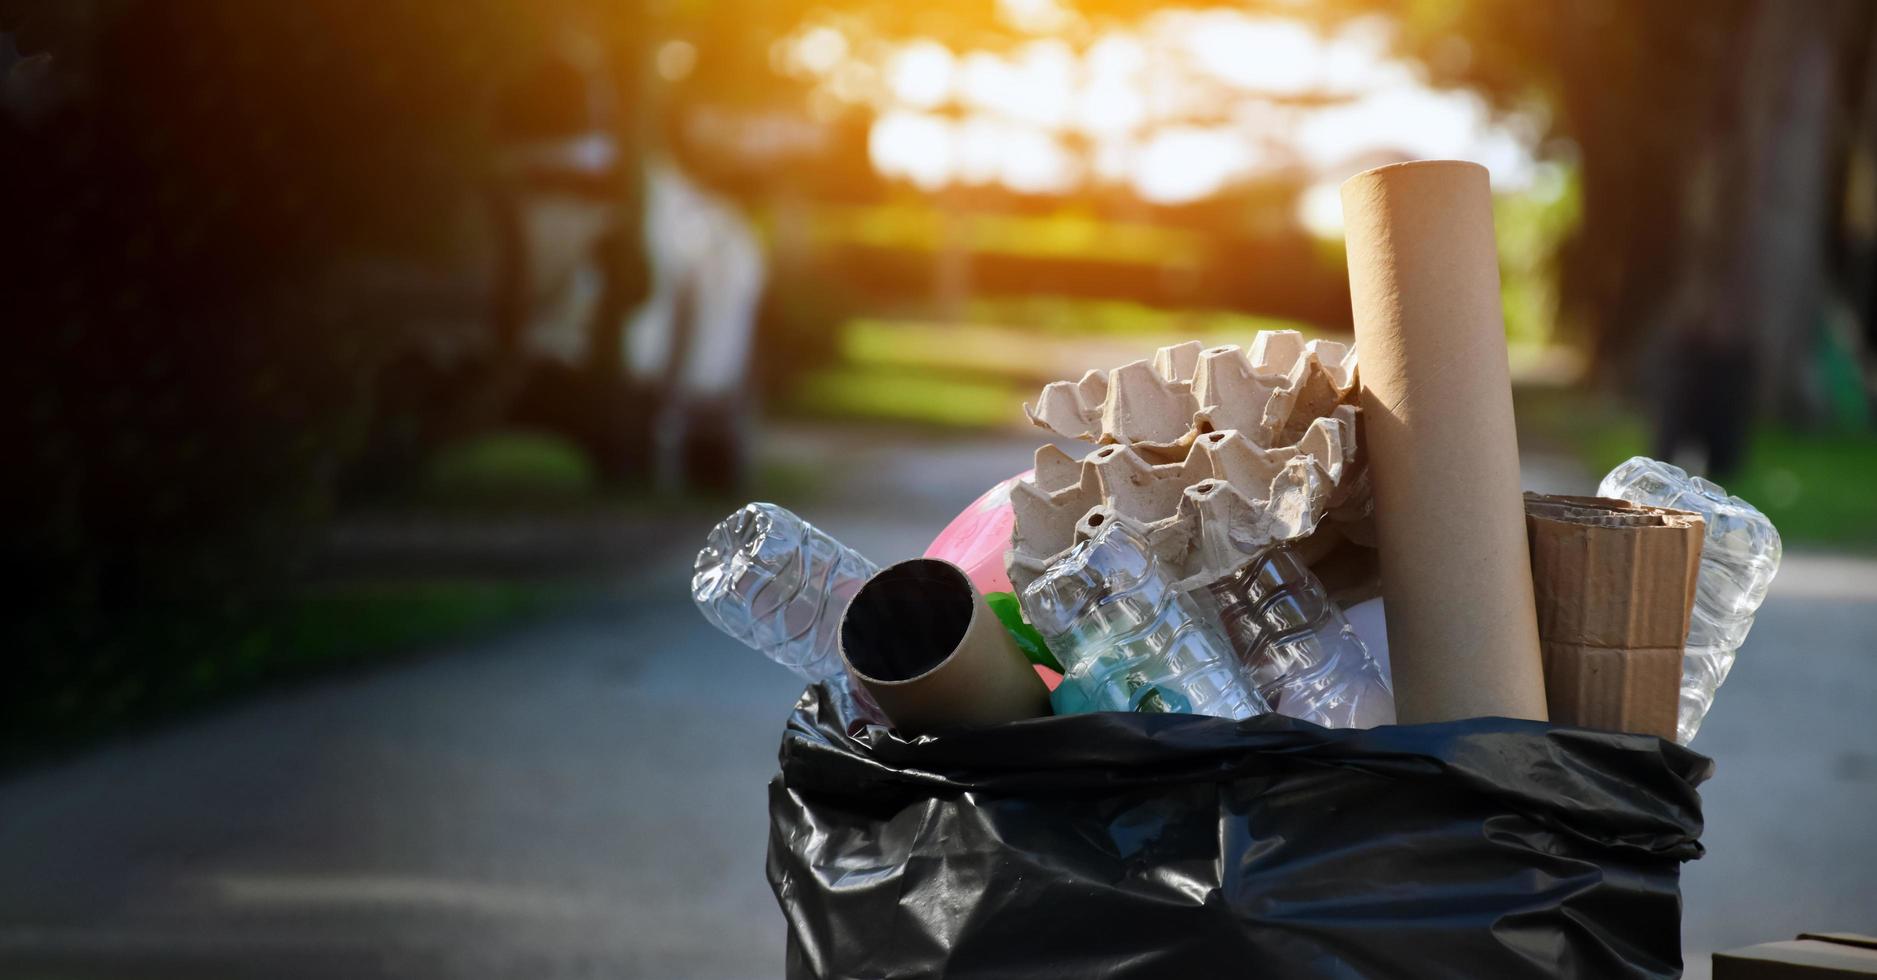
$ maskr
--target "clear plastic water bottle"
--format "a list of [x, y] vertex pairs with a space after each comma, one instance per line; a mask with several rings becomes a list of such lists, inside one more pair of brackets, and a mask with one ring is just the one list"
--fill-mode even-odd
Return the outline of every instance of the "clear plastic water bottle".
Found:
[[1185, 594], [1172, 588], [1171, 579], [1139, 535], [1120, 522], [1111, 521], [1060, 557], [1019, 597], [1023, 612], [1067, 670], [1051, 701], [1057, 714], [1103, 711], [1178, 712], [1243, 719], [1269, 710], [1222, 637]]
[[791, 512], [772, 503], [749, 503], [714, 526], [696, 560], [691, 585], [693, 598], [705, 618], [722, 631], [791, 670], [808, 683], [825, 682], [874, 716], [878, 715], [864, 689], [851, 681], [838, 647], [839, 624], [850, 600], [879, 567]]
[[1638, 456], [1619, 465], [1601, 481], [1597, 494], [1639, 504], [1696, 512], [1704, 518], [1705, 533], [1689, 630], [1685, 643], [1676, 740], [1685, 745], [1692, 740], [1735, 660], [1777, 570], [1783, 552], [1779, 535], [1769, 520], [1753, 506], [1703, 478], [1693, 476], [1670, 464]]
[[1389, 680], [1316, 577], [1289, 547], [1277, 544], [1205, 587], [1234, 650], [1247, 666], [1258, 690], [1278, 713], [1331, 728], [1367, 728], [1395, 723], [1394, 698]]

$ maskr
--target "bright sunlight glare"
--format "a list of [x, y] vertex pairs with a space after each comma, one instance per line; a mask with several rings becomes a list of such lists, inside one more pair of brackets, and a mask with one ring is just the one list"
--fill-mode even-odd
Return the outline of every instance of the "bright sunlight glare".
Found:
[[1221, 131], [1195, 127], [1176, 127], [1160, 132], [1148, 141], [1135, 160], [1132, 176], [1133, 187], [1142, 198], [1155, 203], [1179, 203], [1198, 199], [1219, 190], [1234, 177], [1248, 171], [1247, 144]]
[[950, 97], [957, 65], [955, 56], [943, 45], [930, 40], [912, 42], [895, 53], [888, 64], [887, 79], [893, 94], [900, 102], [915, 108], [928, 109], [939, 106]]
[[877, 168], [886, 173], [904, 177], [923, 189], [934, 190], [946, 184], [953, 175], [952, 151], [954, 142], [946, 121], [940, 118], [911, 112], [890, 112], [879, 118], [873, 125], [869, 135], [869, 153]]
[[[1154, 17], [1138, 31], [1106, 33], [1079, 51], [1061, 38], [1041, 37], [1009, 51], [954, 51], [931, 39], [912, 40], [893, 49], [878, 66], [884, 87], [841, 86], [835, 94], [847, 102], [880, 99], [869, 138], [869, 154], [877, 171], [929, 190], [951, 184], [998, 184], [1018, 193], [1067, 193], [1091, 181], [1129, 187], [1146, 201], [1171, 205], [1197, 201], [1246, 179], [1298, 173], [1314, 187], [1300, 202], [1299, 219], [1309, 230], [1326, 235], [1340, 230], [1340, 209], [1319, 189], [1380, 160], [1414, 157], [1461, 157], [1485, 162], [1500, 187], [1521, 188], [1532, 180], [1532, 149], [1469, 93], [1430, 89], [1407, 64], [1389, 55], [1385, 23], [1361, 19], [1326, 37], [1300, 21], [1224, 10], [1172, 11]], [[796, 39], [791, 50], [796, 65], [839, 81], [849, 46], [832, 28], [816, 27]]]
[[1317, 84], [1322, 62], [1322, 44], [1312, 29], [1301, 23], [1284, 19], [1247, 17], [1233, 11], [1217, 10], [1186, 15], [1179, 29], [1187, 49], [1206, 73], [1244, 90], [1295, 94], [1309, 91]]

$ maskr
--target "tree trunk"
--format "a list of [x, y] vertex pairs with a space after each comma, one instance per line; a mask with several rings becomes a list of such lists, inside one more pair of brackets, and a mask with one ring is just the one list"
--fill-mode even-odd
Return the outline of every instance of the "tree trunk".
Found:
[[1752, 23], [1748, 55], [1738, 82], [1742, 126], [1737, 130], [1742, 196], [1728, 283], [1737, 293], [1731, 316], [1751, 355], [1754, 373], [1751, 393], [1756, 407], [1795, 422], [1816, 422], [1824, 409], [1811, 370], [1811, 356], [1828, 302], [1827, 249], [1836, 227], [1830, 181], [1840, 146], [1834, 88], [1842, 61], [1859, 53], [1856, 6], [1847, 2], [1798, 4], [1761, 0]]

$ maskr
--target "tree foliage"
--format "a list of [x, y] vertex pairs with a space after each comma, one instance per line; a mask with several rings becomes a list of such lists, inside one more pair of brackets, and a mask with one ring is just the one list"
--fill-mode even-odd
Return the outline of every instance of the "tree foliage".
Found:
[[213, 626], [279, 581], [331, 503], [333, 483], [371, 414], [370, 381], [401, 327], [399, 310], [374, 304], [367, 286], [385, 261], [449, 255], [462, 245], [461, 202], [476, 195], [489, 170], [489, 91], [527, 55], [543, 28], [526, 10], [492, 0], [447, 4], [346, 1], [279, 5], [230, 0], [118, 0], [0, 4], [0, 29], [36, 67], [40, 101], [0, 107], [0, 233], [6, 243], [4, 388], [17, 400], [5, 415], [10, 611], [0, 641], [15, 659], [0, 713], [69, 707], [172, 656], [199, 657], [133, 629], [161, 611], [177, 644], [209, 644]]
[[[1867, 358], [1876, 338], [1877, 306], [1872, 303], [1873, 209], [1866, 188], [1877, 182], [1877, 8], [1851, 1], [1796, 4], [1767, 0], [1722, 0], [1698, 5], [1604, 1], [1522, 3], [1424, 1], [1409, 5], [1402, 19], [1401, 48], [1423, 63], [1436, 83], [1471, 87], [1502, 109], [1544, 120], [1545, 152], [1573, 163], [1581, 175], [1582, 221], [1565, 242], [1559, 263], [1566, 323], [1594, 348], [1607, 373], [1674, 374], [1674, 359], [1690, 350], [1723, 375], [1715, 388], [1800, 418], [1817, 417], [1826, 396], [1810, 353], [1828, 331]], [[1862, 328], [1844, 329], [1845, 315]]]

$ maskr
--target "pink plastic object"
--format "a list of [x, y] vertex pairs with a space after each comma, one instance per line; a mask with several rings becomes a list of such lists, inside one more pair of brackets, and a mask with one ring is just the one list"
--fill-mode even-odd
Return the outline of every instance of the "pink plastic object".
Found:
[[1010, 500], [1011, 488], [1018, 482], [1032, 479], [1034, 470], [1027, 471], [997, 484], [971, 504], [942, 530], [925, 552], [925, 557], [944, 559], [961, 567], [982, 594], [1015, 591], [1005, 568], [1005, 555], [1011, 545], [1014, 528], [1014, 516]]

